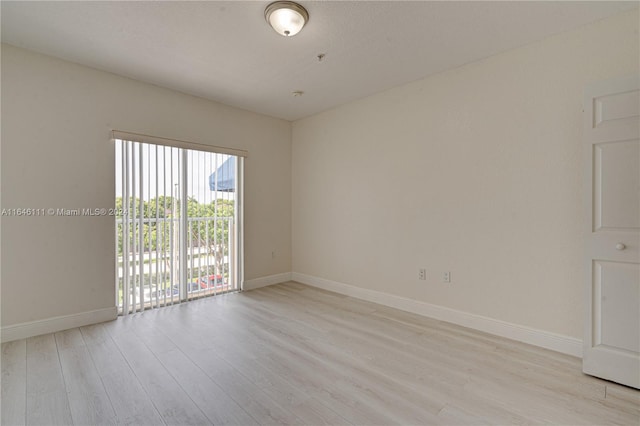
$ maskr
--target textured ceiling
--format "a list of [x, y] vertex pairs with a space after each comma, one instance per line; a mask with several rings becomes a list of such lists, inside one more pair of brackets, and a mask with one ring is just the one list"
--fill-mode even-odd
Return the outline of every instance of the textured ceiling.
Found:
[[[637, 7], [638, 2], [536, 2], [300, 1], [309, 12], [311, 20], [299, 35], [288, 39], [275, 33], [264, 20], [264, 8], [269, 2], [238, 1], [182, 2], [20, 2], [1, 1], [3, 42], [260, 113], [289, 120], [295, 120], [371, 94], [480, 59]], [[292, 91], [304, 91], [304, 96], [294, 97]], [[321, 63], [316, 56], [322, 53], [327, 55]]]

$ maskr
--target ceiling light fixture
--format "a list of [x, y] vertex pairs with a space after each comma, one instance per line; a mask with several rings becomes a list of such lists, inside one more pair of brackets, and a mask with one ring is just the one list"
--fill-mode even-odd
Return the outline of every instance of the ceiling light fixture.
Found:
[[265, 19], [278, 34], [285, 36], [292, 36], [297, 34], [309, 20], [309, 15], [305, 8], [295, 2], [289, 1], [277, 1], [268, 5], [265, 10]]

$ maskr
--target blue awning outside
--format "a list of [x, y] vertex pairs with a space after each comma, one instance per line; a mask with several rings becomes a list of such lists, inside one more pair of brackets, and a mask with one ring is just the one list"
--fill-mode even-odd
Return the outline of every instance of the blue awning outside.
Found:
[[[212, 173], [209, 177], [209, 186], [211, 191], [235, 192], [236, 159], [236, 156], [230, 156], [223, 164], [219, 166], [216, 173]], [[216, 174], [217, 176], [217, 183], [216, 180]]]

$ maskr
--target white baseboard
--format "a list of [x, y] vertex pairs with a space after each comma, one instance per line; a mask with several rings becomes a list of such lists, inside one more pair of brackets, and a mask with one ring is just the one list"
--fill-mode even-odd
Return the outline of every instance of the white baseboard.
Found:
[[114, 305], [114, 307], [84, 312], [76, 314], [61, 316], [40, 320], [2, 327], [1, 330], [1, 342], [6, 342], [74, 328], [117, 319], [117, 309]]
[[285, 273], [277, 274], [258, 278], [250, 280], [244, 281], [242, 287], [243, 291], [251, 290], [266, 286], [273, 285], [289, 281], [291, 281], [291, 275], [290, 271]]
[[309, 275], [294, 272], [290, 275], [292, 280], [315, 287], [390, 307], [492, 334], [581, 358], [583, 349], [582, 340], [567, 336], [540, 330], [482, 316], [410, 299], [390, 294], [362, 288]]

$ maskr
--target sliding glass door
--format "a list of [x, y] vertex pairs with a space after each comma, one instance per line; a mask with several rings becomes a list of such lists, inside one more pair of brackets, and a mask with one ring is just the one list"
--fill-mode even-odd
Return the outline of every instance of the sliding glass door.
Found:
[[185, 301], [196, 298], [240, 290], [241, 263], [240, 258], [242, 157], [226, 154], [116, 139], [116, 269], [116, 301], [120, 314], [126, 314]]

